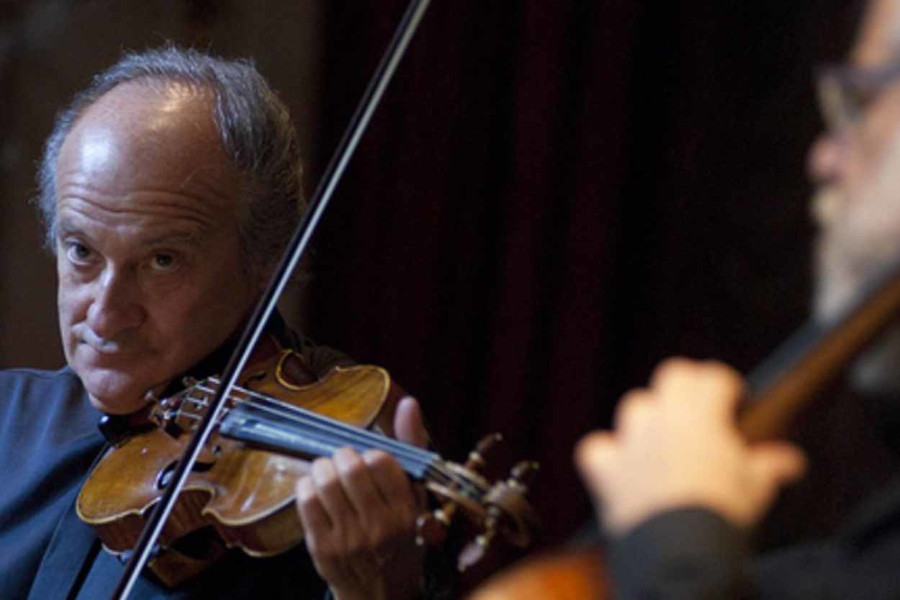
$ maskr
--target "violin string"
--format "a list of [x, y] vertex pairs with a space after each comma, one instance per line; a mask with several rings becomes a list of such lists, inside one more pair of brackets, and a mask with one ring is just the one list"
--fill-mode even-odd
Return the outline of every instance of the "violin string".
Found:
[[[483, 486], [462, 476], [444, 465], [441, 460], [425, 465], [422, 477], [448, 487], [456, 484], [455, 488], [457, 492], [476, 499], [482, 497], [486, 491]], [[179, 415], [186, 418], [197, 420], [201, 419], [201, 416], [179, 410]], [[197, 398], [190, 398], [190, 403], [201, 407], [206, 405], [205, 401]], [[232, 396], [231, 400], [239, 404], [246, 404], [253, 406], [254, 404]], [[344, 445], [339, 442], [335, 442], [336, 446]], [[225, 407], [224, 412], [229, 410]], [[200, 386], [198, 389], [204, 390]]]
[[[361, 441], [373, 448], [377, 448], [392, 454], [399, 460], [415, 461], [420, 468], [422, 477], [429, 478], [445, 485], [456, 483], [457, 487], [464, 489], [474, 496], [480, 496], [479, 490], [463, 477], [456, 476], [435, 462], [437, 457], [433, 454], [373, 432], [352, 427], [338, 421], [332, 422], [328, 418], [270, 398], [266, 396], [242, 390], [255, 398], [257, 402], [250, 402], [251, 406], [275, 415], [290, 422], [294, 427], [311, 428], [330, 437], [335, 448]], [[316, 423], [305, 417], [311, 417]], [[309, 434], [317, 434], [313, 430]]]
[[251, 390], [236, 387], [235, 390], [246, 394], [256, 402], [232, 398], [247, 405], [263, 409], [271, 413], [300, 425], [313, 424], [321, 425], [322, 429], [342, 433], [353, 442], [355, 438], [369, 443], [373, 446], [390, 452], [395, 455], [417, 461], [424, 466], [436, 458], [435, 454], [365, 429], [356, 428], [341, 422], [281, 401]]
[[338, 446], [359, 441], [366, 443], [371, 447], [383, 450], [402, 460], [414, 461], [423, 468], [423, 474], [431, 474], [432, 479], [445, 484], [454, 483], [477, 496], [481, 495], [479, 487], [473, 482], [446, 468], [440, 464], [438, 455], [368, 430], [356, 428], [341, 422], [246, 389], [239, 389], [255, 399], [250, 405], [285, 419], [298, 426], [312, 427], [336, 438], [333, 443]]
[[[453, 483], [463, 492], [467, 492], [474, 497], [479, 497], [486, 491], [481, 483], [470, 479], [448, 468], [439, 461], [438, 455], [368, 430], [356, 428], [324, 416], [278, 400], [248, 389], [235, 386], [234, 390], [248, 395], [253, 401], [233, 396], [229, 398], [236, 404], [245, 404], [263, 410], [295, 424], [316, 429], [339, 439], [334, 443], [338, 446], [357, 441], [385, 451], [400, 459], [405, 459], [424, 467], [424, 473], [431, 475], [432, 480], [447, 485]], [[215, 389], [205, 386], [201, 383], [194, 387], [207, 393], [213, 393]], [[189, 396], [187, 398], [191, 403], [201, 406], [205, 405], [205, 401]], [[214, 386], [219, 385], [216, 379], [209, 379]]]
[[[230, 400], [237, 404], [246, 404], [277, 415], [298, 425], [310, 426], [314, 420], [320, 424], [316, 429], [324, 430], [332, 435], [335, 429], [346, 434], [345, 439], [336, 441], [334, 445], [341, 446], [348, 436], [350, 443], [362, 437], [373, 447], [379, 447], [401, 459], [406, 458], [424, 465], [424, 475], [431, 475], [432, 480], [445, 485], [455, 483], [460, 492], [467, 492], [474, 497], [479, 497], [485, 492], [483, 485], [464, 477], [440, 463], [434, 461], [440, 457], [434, 454], [367, 430], [356, 428], [312, 412], [244, 388], [234, 388], [258, 401], [254, 402], [232, 396]], [[203, 407], [207, 401], [187, 395], [185, 399], [191, 403]], [[214, 389], [199, 383], [193, 388], [211, 394]], [[209, 379], [214, 386], [219, 384], [216, 379]], [[409, 457], [410, 451], [415, 455]], [[264, 404], [270, 405], [267, 409]]]
[[294, 427], [305, 432], [323, 434], [337, 447], [356, 442], [369, 448], [384, 450], [391, 453], [399, 459], [405, 460], [420, 468], [424, 468], [434, 457], [409, 448], [402, 447], [388, 438], [360, 429], [347, 428], [324, 421], [311, 420], [302, 415], [295, 415], [285, 408], [264, 398], [256, 398], [246, 404], [256, 409], [262, 411], [283, 422], [288, 422]]
[[[299, 434], [305, 434], [316, 433], [314, 430], [323, 428], [310, 423], [288, 417], [291, 425]], [[280, 418], [285, 417], [278, 409], [273, 409], [254, 403], [232, 397], [238, 404], [250, 406], [258, 410], [266, 412]], [[345, 438], [334, 436], [333, 439], [323, 439], [319, 441], [330, 442], [336, 446], [346, 445], [341, 442], [349, 441]], [[178, 413], [180, 417], [196, 421], [202, 418], [202, 416], [182, 411]], [[378, 449], [389, 451], [389, 449], [380, 447], [382, 444], [380, 439], [379, 442], [370, 444], [371, 449]], [[415, 457], [405, 457], [411, 462], [416, 461]], [[428, 469], [428, 464], [422, 464], [423, 469]], [[203, 402], [193, 402], [202, 406]], [[351, 443], [357, 440], [349, 440]], [[226, 408], [224, 412], [229, 410]]]

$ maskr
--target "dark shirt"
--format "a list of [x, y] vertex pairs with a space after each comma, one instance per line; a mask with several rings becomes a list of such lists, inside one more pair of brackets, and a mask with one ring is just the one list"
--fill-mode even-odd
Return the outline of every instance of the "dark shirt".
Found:
[[837, 534], [825, 540], [763, 555], [755, 559], [748, 553], [741, 532], [714, 513], [698, 508], [688, 508], [664, 513], [641, 524], [623, 538], [613, 541], [609, 549], [610, 564], [615, 585], [615, 597], [621, 600], [646, 599], [661, 600], [718, 599], [815, 600], [861, 599], [875, 600], [900, 598], [900, 481], [891, 485], [860, 507]]
[[75, 493], [104, 442], [96, 426], [99, 414], [86, 400], [79, 380], [68, 369], [53, 373], [36, 371], [18, 370], [0, 372], [0, 461], [4, 475], [4, 483], [0, 488], [0, 574], [0, 598], [23, 598], [27, 596], [45, 550], [62, 516], [72, 505]]

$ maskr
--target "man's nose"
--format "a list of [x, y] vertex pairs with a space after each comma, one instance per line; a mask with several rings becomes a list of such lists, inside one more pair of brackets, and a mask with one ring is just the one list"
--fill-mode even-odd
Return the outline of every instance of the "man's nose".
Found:
[[95, 288], [93, 298], [87, 313], [87, 323], [93, 332], [102, 338], [112, 340], [124, 332], [137, 327], [143, 322], [145, 313], [140, 302], [140, 288], [135, 274], [126, 270], [122, 271], [108, 266], [95, 282]]
[[818, 185], [832, 183], [839, 179], [845, 164], [847, 148], [845, 134], [833, 132], [823, 132], [814, 142], [810, 148], [807, 158], [807, 166], [808, 174], [812, 182]]

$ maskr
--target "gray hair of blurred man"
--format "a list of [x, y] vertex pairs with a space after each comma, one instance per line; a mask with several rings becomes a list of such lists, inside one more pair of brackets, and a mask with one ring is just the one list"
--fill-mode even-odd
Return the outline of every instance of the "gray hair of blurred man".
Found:
[[286, 245], [305, 205], [302, 189], [302, 170], [296, 133], [287, 108], [249, 60], [227, 60], [189, 49], [182, 49], [171, 45], [158, 49], [126, 54], [114, 65], [96, 76], [87, 88], [77, 94], [69, 106], [58, 115], [45, 146], [37, 177], [38, 193], [36, 200], [43, 218], [46, 246], [55, 254], [56, 244], [56, 163], [63, 142], [80, 116], [98, 99], [117, 86], [128, 82], [177, 83], [211, 93], [214, 100], [214, 121], [227, 157], [242, 177], [244, 205], [239, 228], [243, 254], [251, 271], [261, 275], [272, 267]]

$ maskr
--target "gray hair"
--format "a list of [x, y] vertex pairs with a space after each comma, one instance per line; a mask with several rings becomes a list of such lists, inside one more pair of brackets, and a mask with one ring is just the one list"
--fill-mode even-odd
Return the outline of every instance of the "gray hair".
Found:
[[243, 179], [244, 208], [239, 226], [243, 253], [249, 267], [255, 271], [268, 269], [281, 254], [305, 205], [302, 189], [299, 147], [288, 110], [249, 60], [226, 60], [189, 49], [167, 46], [139, 53], [128, 53], [117, 63], [95, 77], [87, 88], [77, 94], [69, 106], [59, 114], [46, 144], [37, 177], [38, 193], [37, 201], [44, 222], [45, 244], [55, 253], [56, 241], [56, 165], [61, 146], [77, 120], [94, 102], [118, 85], [135, 81], [178, 83], [212, 93], [215, 105], [214, 120], [226, 155]]

